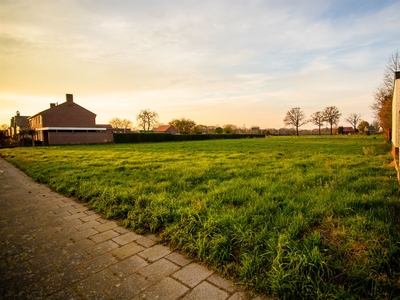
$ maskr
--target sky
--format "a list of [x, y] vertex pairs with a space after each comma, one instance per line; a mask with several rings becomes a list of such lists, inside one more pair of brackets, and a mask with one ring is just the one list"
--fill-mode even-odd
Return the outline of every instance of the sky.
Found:
[[[104, 124], [114, 117], [130, 119], [136, 126], [136, 116], [145, 108], [158, 113], [160, 123], [166, 124], [173, 119], [188, 118], [199, 124], [211, 126], [233, 124], [241, 127], [284, 128], [283, 120], [288, 110], [297, 106], [308, 116], [329, 106], [336, 106], [342, 114], [339, 125], [350, 126], [344, 119], [353, 113], [362, 114], [362, 119], [370, 122], [374, 119], [370, 106], [373, 101], [373, 92], [381, 84], [386, 63], [390, 55], [400, 49], [400, 1], [384, 0], [211, 0], [194, 1], [157, 0], [0, 0], [0, 124], [8, 124], [17, 110], [23, 115], [30, 116], [49, 108], [49, 103], [64, 103], [66, 93], [73, 94], [75, 102], [96, 114], [96, 123]], [[302, 128], [315, 128], [311, 123]]]

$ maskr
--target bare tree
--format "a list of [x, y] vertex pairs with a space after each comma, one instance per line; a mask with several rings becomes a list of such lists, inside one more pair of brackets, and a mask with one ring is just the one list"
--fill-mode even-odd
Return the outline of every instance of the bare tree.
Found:
[[337, 125], [340, 118], [341, 114], [338, 109], [334, 106], [329, 106], [324, 109], [323, 114], [325, 120], [329, 125], [330, 123], [330, 133], [332, 136], [333, 130], [333, 125]]
[[139, 127], [146, 131], [150, 131], [153, 128], [158, 124], [158, 113], [157, 113], [148, 109], [144, 109], [146, 110], [141, 110], [141, 112], [137, 115], [136, 119], [138, 123]]
[[0, 146], [5, 145], [7, 144], [8, 140], [8, 130], [9, 126], [5, 124], [2, 124], [0, 127]]
[[310, 120], [314, 125], [318, 126], [319, 131], [319, 135], [321, 135], [321, 127], [324, 123], [325, 121], [323, 113], [324, 112], [318, 111], [311, 115]]
[[385, 131], [387, 139], [390, 139], [390, 135], [392, 123], [392, 116], [391, 111], [393, 95], [394, 83], [394, 74], [396, 71], [400, 71], [400, 55], [398, 50], [389, 56], [383, 76], [382, 84], [374, 91], [374, 101], [370, 107], [373, 111], [374, 117], [380, 121], [380, 124]]
[[360, 114], [353, 113], [351, 114], [344, 120], [351, 124], [354, 129], [354, 130], [356, 133], [357, 125], [361, 120], [362, 115]]
[[114, 128], [121, 128], [122, 126], [122, 120], [117, 117], [114, 118], [113, 117], [110, 121], [109, 119], [109, 124]]
[[128, 128], [132, 127], [132, 121], [131, 121], [127, 119], [123, 119], [122, 121], [121, 119], [121, 125], [124, 130], [124, 133]]
[[297, 108], [293, 108], [287, 112], [285, 117], [283, 120], [285, 125], [288, 126], [293, 125], [296, 129], [296, 134], [298, 137], [299, 133], [299, 128], [309, 122], [304, 113], [299, 109], [301, 108], [295, 107]]
[[380, 122], [380, 120], [378, 119], [374, 119], [372, 122], [372, 126], [374, 126], [377, 131], [379, 131], [381, 127]]

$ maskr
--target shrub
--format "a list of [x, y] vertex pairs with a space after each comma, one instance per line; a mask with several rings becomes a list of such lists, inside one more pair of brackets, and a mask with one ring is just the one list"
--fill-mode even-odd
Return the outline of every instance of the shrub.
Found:
[[225, 139], [232, 139], [255, 138], [263, 138], [266, 136], [263, 134], [232, 134], [228, 135], [216, 134], [200, 134], [176, 135], [161, 133], [114, 133], [114, 143], [134, 143], [157, 142], [182, 141], [197, 141], [202, 140]]

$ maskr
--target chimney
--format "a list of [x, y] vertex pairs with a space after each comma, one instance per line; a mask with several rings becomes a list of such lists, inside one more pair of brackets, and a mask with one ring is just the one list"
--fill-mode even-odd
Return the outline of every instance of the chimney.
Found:
[[16, 111], [16, 116], [20, 116], [20, 112], [18, 111]]
[[52, 108], [56, 106], [55, 103], [50, 103], [50, 108]]
[[73, 100], [73, 94], [66, 94], [66, 100], [67, 102], [71, 102], [72, 104]]

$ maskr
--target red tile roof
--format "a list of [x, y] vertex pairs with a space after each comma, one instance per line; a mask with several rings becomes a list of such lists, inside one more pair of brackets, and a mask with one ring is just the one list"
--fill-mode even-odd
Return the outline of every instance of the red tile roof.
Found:
[[160, 132], [164, 132], [168, 130], [171, 126], [172, 125], [162, 125], [160, 126], [153, 131]]

